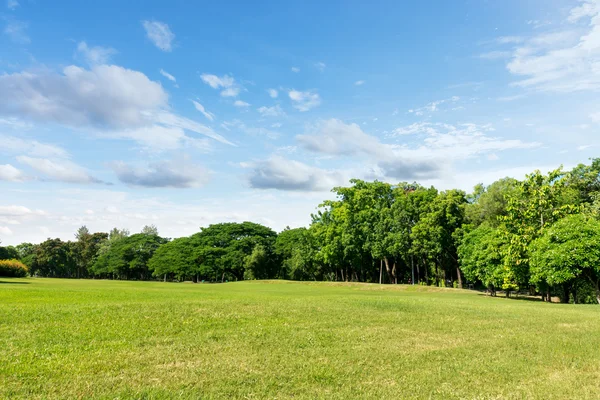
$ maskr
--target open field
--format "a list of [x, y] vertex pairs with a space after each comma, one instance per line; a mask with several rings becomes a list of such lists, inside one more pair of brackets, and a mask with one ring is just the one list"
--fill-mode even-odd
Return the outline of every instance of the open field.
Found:
[[267, 282], [246, 282], [223, 284], [184, 284], [145, 282], [2, 278], [0, 282], [0, 398], [47, 399], [59, 398], [146, 399], [179, 398], [317, 398], [338, 399], [361, 398], [402, 398], [555, 399], [600, 397], [600, 306], [549, 304], [540, 302], [487, 297], [475, 292], [421, 287], [348, 284]]

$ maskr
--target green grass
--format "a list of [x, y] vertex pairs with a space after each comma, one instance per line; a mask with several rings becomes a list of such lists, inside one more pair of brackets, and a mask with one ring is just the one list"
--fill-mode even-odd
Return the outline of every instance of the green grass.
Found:
[[63, 398], [137, 399], [190, 398], [299, 399], [430, 398], [525, 399], [600, 398], [600, 306], [566, 305], [486, 297], [475, 292], [417, 287], [346, 284], [269, 282], [248, 282], [221, 284], [201, 284], [43, 279], [0, 279], [0, 363], [0, 398], [46, 399]]

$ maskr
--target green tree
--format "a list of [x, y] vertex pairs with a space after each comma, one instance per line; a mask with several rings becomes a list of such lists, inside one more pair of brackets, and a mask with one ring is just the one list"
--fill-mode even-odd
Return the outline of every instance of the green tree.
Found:
[[466, 278], [472, 282], [481, 281], [488, 289], [491, 295], [495, 295], [496, 289], [502, 286], [504, 279], [504, 265], [503, 250], [506, 245], [503, 234], [496, 228], [491, 227], [486, 223], [465, 234], [462, 238], [461, 243], [458, 248], [458, 253], [462, 270]]
[[537, 284], [544, 282], [550, 285], [564, 285], [563, 302], [569, 302], [569, 290], [575, 281], [582, 279], [589, 280], [595, 289], [597, 302], [600, 303], [600, 221], [581, 214], [567, 216], [557, 222], [552, 226], [545, 230], [541, 236], [531, 243], [531, 281]]

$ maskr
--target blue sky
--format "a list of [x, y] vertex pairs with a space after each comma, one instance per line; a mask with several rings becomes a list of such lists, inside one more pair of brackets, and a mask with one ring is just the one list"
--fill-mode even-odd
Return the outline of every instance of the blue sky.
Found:
[[561, 0], [400, 2], [396, 1], [217, 2], [191, 5], [187, 1], [103, 2], [4, 0], [0, 14], [0, 239], [5, 244], [41, 241], [48, 237], [72, 238], [77, 227], [85, 224], [93, 231], [106, 231], [116, 226], [136, 232], [145, 224], [156, 224], [162, 236], [186, 236], [213, 222], [252, 220], [278, 229], [309, 224], [311, 214], [333, 186], [346, 184], [351, 177], [392, 182], [416, 181], [442, 189], [459, 188], [468, 191], [478, 182], [488, 184], [504, 176], [522, 177], [535, 169], [546, 171], [563, 164], [566, 169], [597, 155], [600, 124], [600, 0]]

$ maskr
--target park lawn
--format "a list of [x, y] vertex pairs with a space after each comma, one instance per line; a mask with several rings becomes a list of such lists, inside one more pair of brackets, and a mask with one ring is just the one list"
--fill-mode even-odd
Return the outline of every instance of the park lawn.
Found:
[[0, 279], [0, 398], [45, 399], [65, 398], [134, 399], [231, 399], [305, 399], [426, 398], [449, 399], [531, 399], [600, 398], [600, 306], [550, 304], [533, 301], [492, 298], [470, 291], [397, 285], [271, 282], [248, 282], [208, 284], [47, 279]]

